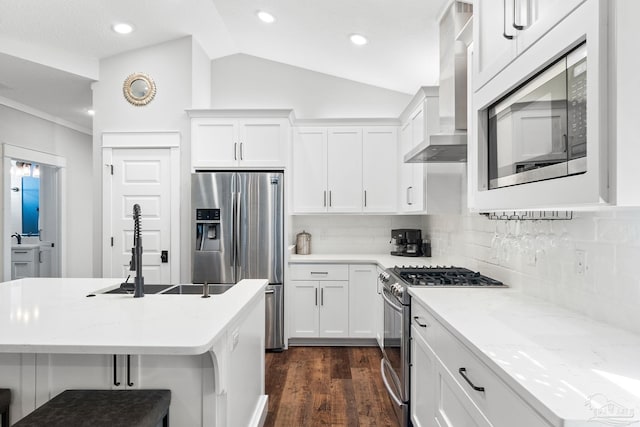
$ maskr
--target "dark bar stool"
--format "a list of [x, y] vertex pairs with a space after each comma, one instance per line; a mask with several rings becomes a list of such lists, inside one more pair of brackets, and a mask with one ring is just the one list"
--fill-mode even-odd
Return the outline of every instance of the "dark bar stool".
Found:
[[163, 427], [169, 427], [169, 408], [171, 396], [170, 390], [135, 390], [66, 390], [35, 410], [13, 426], [16, 427], [39, 427], [43, 426], [52, 427], [110, 427], [115, 426], [130, 427], [156, 427], [161, 420]]
[[0, 389], [0, 425], [3, 427], [9, 427], [10, 404], [11, 402], [11, 391], [8, 389]]

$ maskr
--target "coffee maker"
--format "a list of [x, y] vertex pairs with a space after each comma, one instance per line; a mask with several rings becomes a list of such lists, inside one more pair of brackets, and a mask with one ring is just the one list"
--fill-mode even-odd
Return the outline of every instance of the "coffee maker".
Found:
[[421, 229], [395, 229], [391, 231], [391, 242], [394, 246], [394, 250], [391, 251], [391, 255], [413, 257], [418, 257], [423, 255], [422, 246]]

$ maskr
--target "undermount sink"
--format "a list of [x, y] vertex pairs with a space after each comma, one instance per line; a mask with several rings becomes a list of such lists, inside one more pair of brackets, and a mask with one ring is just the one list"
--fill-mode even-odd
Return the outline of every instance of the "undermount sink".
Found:
[[[158, 284], [144, 284], [143, 289], [145, 294], [155, 294], [172, 287], [176, 285]], [[107, 294], [133, 294], [133, 291], [127, 291], [122, 289], [119, 287], [102, 293]]]
[[[203, 294], [203, 285], [195, 284], [186, 284], [182, 285], [178, 285], [161, 293], [168, 295], [188, 295]], [[230, 284], [209, 284], [209, 295], [221, 294], [225, 292], [230, 289], [234, 285]]]

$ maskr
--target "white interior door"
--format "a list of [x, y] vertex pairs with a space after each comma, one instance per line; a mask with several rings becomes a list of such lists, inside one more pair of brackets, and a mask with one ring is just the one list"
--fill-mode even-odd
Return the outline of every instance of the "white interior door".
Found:
[[109, 211], [110, 223], [105, 224], [111, 236], [107, 236], [105, 252], [110, 252], [105, 258], [106, 264], [103, 269], [105, 277], [125, 277], [136, 274], [128, 270], [133, 244], [133, 206], [137, 203], [141, 208], [141, 237], [143, 249], [143, 275], [147, 284], [155, 283], [164, 284], [171, 283], [171, 263], [162, 261], [162, 251], [168, 251], [170, 256], [180, 256], [176, 247], [171, 254], [171, 150], [163, 148], [115, 148], [105, 150], [104, 156], [107, 167], [112, 169], [111, 175], [106, 181], [104, 210]]
[[60, 202], [58, 176], [60, 168], [44, 165], [40, 165], [40, 179], [39, 228], [40, 236], [39, 277], [60, 277], [59, 258], [60, 243], [59, 234], [59, 220]]

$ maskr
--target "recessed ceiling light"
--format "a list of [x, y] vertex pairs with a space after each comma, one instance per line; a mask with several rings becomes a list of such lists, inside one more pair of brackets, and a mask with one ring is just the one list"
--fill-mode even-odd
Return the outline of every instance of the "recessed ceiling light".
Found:
[[93, 116], [95, 115], [95, 111], [92, 109], [88, 109], [87, 112], [88, 115]]
[[258, 18], [262, 21], [266, 23], [272, 23], [275, 21], [275, 17], [269, 13], [265, 11], [258, 11], [257, 14]]
[[362, 35], [358, 34], [352, 34], [350, 37], [351, 42], [356, 45], [361, 46], [367, 44], [368, 42], [367, 38]]
[[112, 30], [117, 33], [120, 34], [128, 34], [132, 32], [133, 31], [133, 27], [129, 24], [125, 23], [117, 23], [112, 25]]

